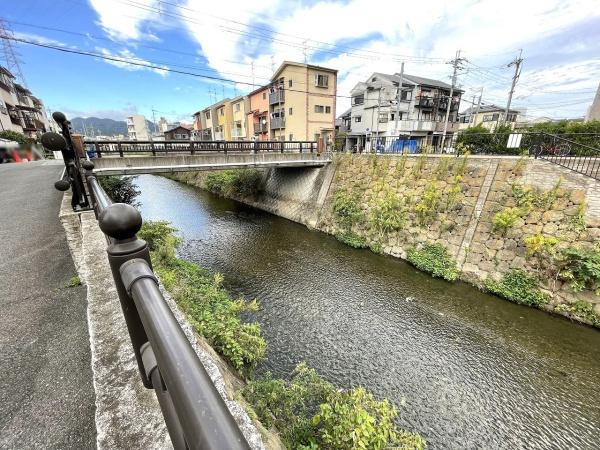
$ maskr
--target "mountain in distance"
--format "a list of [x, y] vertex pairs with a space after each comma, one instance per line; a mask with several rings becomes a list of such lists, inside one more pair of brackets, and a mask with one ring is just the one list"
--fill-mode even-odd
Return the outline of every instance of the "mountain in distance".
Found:
[[[71, 126], [76, 133], [84, 134], [84, 128], [87, 133], [87, 137], [100, 135], [103, 136], [108, 136], [127, 135], [127, 128], [126, 121], [121, 121], [105, 118], [90, 117], [84, 118], [80, 117], [71, 118]], [[154, 129], [154, 124], [150, 121], [146, 119], [148, 130], [152, 132]]]

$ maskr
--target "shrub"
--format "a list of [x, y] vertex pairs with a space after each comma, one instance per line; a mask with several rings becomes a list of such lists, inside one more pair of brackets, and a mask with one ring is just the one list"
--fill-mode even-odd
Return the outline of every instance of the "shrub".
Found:
[[335, 236], [339, 241], [354, 248], [367, 248], [368, 245], [365, 239], [357, 234], [351, 231], [345, 231], [337, 234]]
[[268, 427], [275, 426], [287, 447], [298, 449], [329, 449], [334, 450], [379, 449], [395, 446], [408, 450], [420, 450], [425, 448], [426, 443], [419, 435], [400, 430], [393, 424], [398, 411], [386, 401], [378, 401], [362, 387], [339, 391], [331, 384], [321, 378], [315, 371], [302, 363], [297, 366], [289, 381], [274, 378], [269, 374], [263, 379], [250, 381], [243, 391], [244, 397], [250, 402], [260, 421]]
[[589, 249], [573, 247], [563, 250], [560, 256], [562, 268], [559, 275], [564, 281], [569, 281], [572, 289], [576, 291], [580, 291], [584, 289], [590, 289], [600, 296], [600, 250], [596, 248]]
[[16, 142], [22, 145], [26, 145], [31, 143], [35, 141], [34, 139], [30, 138], [22, 133], [10, 130], [0, 131], [0, 138], [5, 139]]
[[493, 231], [498, 232], [504, 234], [515, 225], [516, 221], [520, 218], [521, 214], [521, 209], [513, 207], [509, 207], [496, 214], [493, 218]]
[[596, 313], [592, 304], [585, 301], [579, 300], [572, 304], [567, 304], [563, 303], [556, 306], [555, 311], [562, 312], [567, 312], [580, 319], [582, 319], [590, 323], [596, 327], [600, 327], [600, 314]]
[[238, 370], [248, 370], [254, 367], [264, 354], [266, 343], [262, 336], [259, 323], [242, 323], [240, 316], [244, 311], [255, 311], [258, 307], [256, 300], [248, 301], [242, 299], [234, 300], [221, 285], [223, 278], [220, 274], [213, 274], [193, 263], [175, 257], [175, 249], [181, 240], [173, 235], [175, 229], [166, 222], [146, 222], [139, 233], [139, 237], [149, 242], [154, 267], [164, 285], [184, 312], [194, 329], [208, 340], [208, 342]]
[[457, 206], [462, 190], [460, 183], [462, 182], [462, 175], [456, 175], [453, 179], [447, 192], [446, 203], [446, 210], [453, 210]]
[[407, 258], [410, 263], [420, 270], [429, 273], [433, 276], [442, 278], [452, 282], [458, 278], [459, 272], [455, 261], [448, 253], [448, 249], [441, 244], [435, 244], [426, 244], [422, 249], [410, 248], [407, 252]]
[[377, 199], [375, 203], [372, 207], [370, 213], [369, 221], [375, 231], [381, 236], [384, 234], [401, 229], [405, 223], [406, 213], [402, 202], [399, 196], [394, 191], [388, 191], [385, 195], [383, 199]]
[[135, 201], [140, 192], [134, 182], [137, 177], [133, 176], [122, 177], [118, 176], [103, 176], [98, 178], [100, 184], [110, 198], [117, 203], [125, 203], [134, 206], [139, 206], [139, 202]]
[[414, 210], [418, 218], [421, 225], [423, 225], [429, 222], [437, 211], [438, 205], [441, 197], [441, 193], [437, 187], [436, 183], [430, 183], [425, 190], [421, 199], [414, 207]]
[[363, 213], [359, 205], [358, 196], [347, 191], [340, 191], [334, 196], [333, 207], [333, 211], [336, 217], [342, 226], [347, 229], [351, 228], [355, 222], [362, 218]]
[[205, 182], [206, 189], [215, 194], [223, 196], [237, 196], [248, 197], [257, 195], [260, 189], [261, 175], [259, 171], [252, 169], [245, 169], [243, 170], [229, 170], [212, 172], [207, 175]]
[[541, 234], [534, 234], [536, 235], [529, 236], [524, 239], [524, 243], [526, 248], [526, 252], [528, 256], [548, 257], [553, 256], [555, 247], [560, 241], [559, 239], [554, 237]]
[[485, 281], [485, 286], [488, 291], [516, 303], [532, 306], [539, 307], [548, 302], [548, 297], [539, 289], [537, 280], [522, 270], [516, 269], [504, 275], [500, 281], [496, 281], [490, 278]]

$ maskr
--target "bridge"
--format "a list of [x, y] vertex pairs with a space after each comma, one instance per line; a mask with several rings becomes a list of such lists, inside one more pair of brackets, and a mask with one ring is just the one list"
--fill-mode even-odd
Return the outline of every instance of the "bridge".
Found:
[[259, 168], [304, 167], [322, 167], [331, 162], [331, 154], [319, 152], [317, 142], [310, 141], [143, 141], [86, 141], [85, 146], [89, 157], [94, 163], [94, 173], [98, 175], [129, 175], [159, 173], [169, 173], [189, 171]]

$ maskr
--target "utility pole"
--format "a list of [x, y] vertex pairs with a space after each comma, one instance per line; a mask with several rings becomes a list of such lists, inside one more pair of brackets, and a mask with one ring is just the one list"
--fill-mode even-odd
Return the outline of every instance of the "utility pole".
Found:
[[456, 54], [455, 59], [451, 61], [454, 69], [453, 70], [452, 83], [449, 96], [448, 101], [445, 117], [444, 127], [441, 142], [441, 146], [440, 150], [443, 151], [443, 147], [445, 142], [445, 139], [447, 132], [449, 117], [455, 85], [456, 84], [457, 72], [459, 66], [465, 59], [460, 57], [460, 50], [457, 50]]
[[483, 86], [482, 85], [480, 92], [479, 98], [475, 112], [475, 113], [473, 116], [473, 126], [475, 126], [475, 121], [479, 113], [482, 100], [483, 88]]
[[520, 49], [519, 55], [517, 58], [507, 65], [507, 67], [515, 66], [515, 72], [513, 76], [511, 87], [509, 94], [508, 100], [505, 113], [503, 119], [503, 124], [507, 120], [514, 90], [517, 82], [520, 76], [522, 63], [523, 62], [522, 53], [522, 49]]
[[305, 65], [307, 62], [307, 44], [308, 40], [304, 40], [302, 43], [303, 47], [303, 51], [304, 61]]
[[403, 85], [404, 63], [403, 61], [401, 64], [400, 78], [399, 85], [397, 93], [397, 98], [395, 118], [394, 132], [394, 136], [396, 136], [398, 131], [398, 123], [400, 112], [400, 104], [402, 95]]
[[[376, 120], [377, 122], [376, 129], [376, 133], [375, 137], [376, 141], [375, 146], [375, 152], [377, 152], [377, 150], [379, 139], [379, 130], [380, 114], [381, 98], [381, 94], [384, 88], [380, 83], [380, 87], [378, 93], [378, 99], [377, 116]], [[373, 144], [371, 140], [371, 148]]]
[[252, 61], [251, 64], [252, 82], [252, 90], [256, 89], [255, 88], [255, 78], [254, 65], [254, 61]]
[[157, 129], [157, 125], [155, 117], [155, 112], [156, 112], [154, 108], [152, 106], [152, 114], [154, 129], [154, 134], [156, 134], [158, 133]]

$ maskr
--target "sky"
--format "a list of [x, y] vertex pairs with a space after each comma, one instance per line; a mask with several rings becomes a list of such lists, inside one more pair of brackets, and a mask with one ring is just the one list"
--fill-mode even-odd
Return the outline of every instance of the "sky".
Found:
[[[27, 86], [52, 111], [61, 110], [69, 117], [92, 116], [119, 120], [136, 113], [190, 123], [192, 114], [223, 98], [244, 94], [267, 82], [274, 71], [286, 59], [338, 69], [338, 112], [350, 107], [350, 89], [376, 72], [397, 73], [405, 62], [405, 73], [451, 82], [452, 60], [461, 50], [457, 84], [464, 92], [461, 111], [482, 93], [482, 104], [506, 105], [515, 67], [509, 65], [522, 52], [523, 64], [511, 107], [524, 109], [527, 117], [571, 118], [584, 116], [600, 83], [600, 11], [597, 0], [522, 0], [486, 1], [466, 0], [415, 2], [399, 0], [264, 0], [257, 2], [231, 0], [24, 0], [1, 0], [0, 14], [19, 42], [13, 42]], [[36, 46], [22, 40], [65, 50]]]

